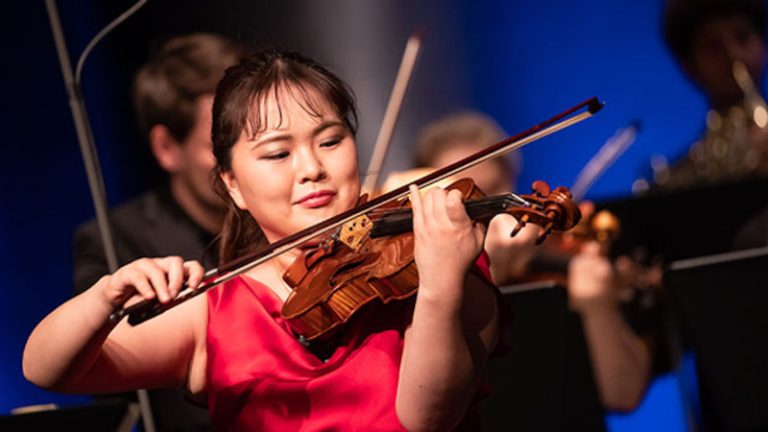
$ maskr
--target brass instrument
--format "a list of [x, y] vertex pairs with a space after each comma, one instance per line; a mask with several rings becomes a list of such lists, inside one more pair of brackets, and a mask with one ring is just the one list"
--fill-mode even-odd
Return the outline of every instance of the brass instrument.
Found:
[[733, 106], [724, 114], [712, 109], [708, 112], [706, 120], [707, 130], [704, 138], [695, 144], [689, 152], [696, 179], [713, 182], [744, 177], [753, 174], [760, 166], [762, 154], [755, 142], [755, 129], [765, 129], [768, 124], [768, 110], [765, 101], [756, 87], [745, 65], [739, 61], [735, 61], [732, 70], [734, 78], [744, 95], [743, 103]]

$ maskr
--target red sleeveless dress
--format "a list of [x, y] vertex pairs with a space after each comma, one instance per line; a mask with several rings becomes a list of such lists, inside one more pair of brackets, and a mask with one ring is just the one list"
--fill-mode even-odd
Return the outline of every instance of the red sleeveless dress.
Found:
[[[207, 373], [209, 411], [216, 430], [258, 431], [263, 430], [330, 430], [399, 431], [404, 429], [396, 417], [395, 400], [405, 331], [411, 320], [413, 300], [394, 303], [386, 306], [374, 305], [352, 319], [345, 328], [340, 345], [325, 363], [298, 342], [281, 316], [282, 301], [266, 286], [246, 276], [240, 276], [215, 289], [208, 292]], [[490, 281], [487, 257], [483, 254], [478, 261], [479, 271]]]

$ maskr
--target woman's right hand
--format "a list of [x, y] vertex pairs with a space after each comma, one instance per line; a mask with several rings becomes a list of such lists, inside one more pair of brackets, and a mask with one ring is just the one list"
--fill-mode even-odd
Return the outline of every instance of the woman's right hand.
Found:
[[[194, 304], [203, 305], [195, 309], [182, 309], [185, 313], [178, 312], [170, 319], [160, 317], [150, 324], [135, 327], [118, 324], [108, 319], [109, 314], [131, 302], [156, 298], [165, 304], [178, 294], [185, 282], [192, 288], [197, 288], [205, 274], [202, 265], [193, 261], [184, 262], [180, 257], [144, 258], [134, 261], [103, 277], [89, 289], [60, 306], [39, 323], [28, 339], [23, 358], [23, 370], [27, 379], [41, 387], [60, 391], [93, 393], [123, 391], [141, 383], [149, 388], [183, 384], [183, 374], [163, 376], [157, 375], [157, 371], [179, 371], [189, 366], [190, 357], [182, 355], [188, 347], [195, 345], [197, 331], [204, 335], [204, 326], [197, 330], [193, 328], [200, 320], [197, 314], [205, 312], [205, 304], [202, 300]], [[110, 340], [114, 342], [113, 349], [104, 348]]]
[[194, 289], [199, 285], [203, 278], [205, 271], [198, 261], [183, 261], [182, 257], [174, 256], [162, 258], [142, 258], [132, 262], [120, 268], [114, 274], [106, 276], [106, 283], [102, 284], [103, 288], [101, 292], [105, 301], [115, 309], [145, 299], [152, 299], [156, 298], [162, 303], [166, 303], [173, 299], [178, 294], [185, 282], [188, 287]]

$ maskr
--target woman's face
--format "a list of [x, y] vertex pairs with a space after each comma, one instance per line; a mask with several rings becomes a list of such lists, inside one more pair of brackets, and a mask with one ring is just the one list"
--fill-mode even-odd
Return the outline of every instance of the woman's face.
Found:
[[[232, 170], [221, 175], [237, 207], [247, 210], [259, 224], [269, 241], [273, 242], [349, 209], [356, 204], [360, 189], [355, 141], [351, 133], [330, 105], [314, 90], [309, 89], [307, 102], [296, 88], [283, 88], [278, 89], [279, 105], [272, 90], [266, 100], [254, 104], [253, 110], [258, 110], [262, 129], [254, 135], [247, 127], [232, 149]], [[316, 113], [307, 112], [310, 105]]]

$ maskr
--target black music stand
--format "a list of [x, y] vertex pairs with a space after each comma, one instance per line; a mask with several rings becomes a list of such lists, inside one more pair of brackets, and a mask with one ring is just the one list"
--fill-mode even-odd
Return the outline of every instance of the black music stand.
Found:
[[60, 431], [103, 432], [107, 431], [122, 432], [128, 432], [132, 430], [140, 416], [140, 411], [137, 403], [133, 403], [120, 400], [112, 399], [108, 400], [99, 400], [89, 405], [75, 407], [54, 409], [29, 413], [0, 416], [0, 431], [21, 431], [48, 432]]
[[552, 281], [546, 281], [505, 287], [501, 287], [504, 303], [511, 316], [504, 324], [501, 344], [507, 348], [489, 358], [487, 376], [494, 393], [481, 401], [479, 407], [483, 431], [533, 430], [540, 431], [561, 431], [565, 430], [598, 431], [605, 429], [603, 415], [593, 377], [588, 351], [578, 315], [569, 310], [567, 293], [564, 287]]
[[639, 248], [649, 259], [660, 255], [667, 263], [682, 259], [720, 253], [731, 250], [734, 238], [739, 229], [757, 212], [768, 207], [768, 178], [758, 178], [739, 182], [700, 186], [686, 190], [674, 191], [655, 190], [642, 196], [601, 203], [598, 207], [612, 211], [621, 220], [621, 233], [612, 248], [615, 254], [633, 256]]
[[695, 351], [704, 430], [768, 430], [768, 248], [761, 248], [672, 262], [665, 274], [665, 285], [676, 311], [688, 345]]

